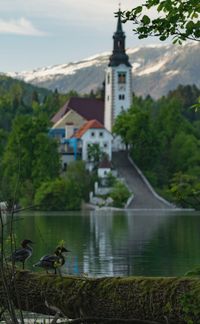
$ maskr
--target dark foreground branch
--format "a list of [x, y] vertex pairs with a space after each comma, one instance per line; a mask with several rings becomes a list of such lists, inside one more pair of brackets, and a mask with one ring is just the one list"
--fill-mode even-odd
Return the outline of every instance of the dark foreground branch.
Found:
[[[61, 277], [54, 275], [49, 275], [38, 273], [33, 273], [26, 271], [21, 271], [16, 273], [14, 280], [10, 276], [8, 272], [6, 274], [10, 286], [10, 290], [13, 291], [13, 301], [16, 307], [20, 305], [23, 310], [44, 314], [54, 314], [58, 311], [68, 318], [73, 319], [72, 323], [149, 323], [153, 322], [164, 323], [186, 323], [190, 320], [194, 323], [198, 323], [200, 316], [200, 280], [196, 278], [157, 278], [131, 277], [117, 278], [113, 277], [99, 278], [94, 279], [92, 278], [69, 276]], [[0, 277], [0, 306], [7, 307], [3, 284]]]
[[97, 324], [101, 323], [108, 324], [159, 324], [158, 322], [146, 320], [130, 319], [109, 318], [105, 318], [99, 317], [101, 318], [92, 317], [86, 318], [79, 318], [72, 320], [67, 320], [63, 322], [60, 322], [60, 324]]

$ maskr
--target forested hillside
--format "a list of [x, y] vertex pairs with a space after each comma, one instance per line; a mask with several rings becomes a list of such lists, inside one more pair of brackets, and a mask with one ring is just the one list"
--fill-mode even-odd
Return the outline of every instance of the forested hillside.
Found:
[[130, 146], [131, 156], [145, 174], [151, 183], [160, 193], [176, 203], [184, 207], [192, 207], [200, 209], [200, 112], [195, 112], [192, 106], [200, 95], [200, 90], [193, 86], [179, 86], [176, 90], [172, 91], [166, 96], [156, 101], [149, 97], [145, 99], [134, 97], [132, 106], [128, 112], [124, 112], [118, 117], [114, 126], [115, 133], [121, 135], [125, 143]]
[[73, 93], [65, 95], [60, 95], [56, 90], [53, 92], [27, 84], [21, 81], [16, 80], [4, 76], [0, 76], [0, 180], [0, 201], [5, 200], [11, 203], [15, 202], [20, 203], [21, 207], [33, 204], [35, 193], [42, 183], [50, 179], [54, 179], [58, 177], [60, 172], [60, 164], [57, 143], [47, 135], [49, 130], [51, 117], [60, 107]]
[[31, 85], [22, 81], [19, 81], [6, 76], [0, 75], [0, 128], [6, 131], [10, 131], [11, 127], [12, 121], [16, 116], [21, 114], [30, 115], [34, 115], [38, 111], [46, 113], [48, 117], [51, 117], [60, 107], [65, 101], [68, 97], [67, 95], [62, 95], [58, 94], [57, 89], [53, 92], [49, 90]]

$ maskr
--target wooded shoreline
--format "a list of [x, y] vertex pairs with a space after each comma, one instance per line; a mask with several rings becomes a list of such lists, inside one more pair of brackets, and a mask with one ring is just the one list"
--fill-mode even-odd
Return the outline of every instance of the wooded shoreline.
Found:
[[[89, 318], [104, 318], [111, 321], [100, 322], [103, 323], [111, 323], [112, 319], [116, 319], [129, 322], [136, 323], [132, 319], [137, 319], [139, 324], [143, 321], [155, 321], [159, 323], [189, 323], [199, 323], [200, 315], [200, 281], [198, 278], [186, 277], [114, 277], [93, 278], [73, 276], [57, 276], [52, 274], [34, 273], [27, 271], [17, 271], [13, 276], [10, 272], [5, 273], [9, 288], [12, 294], [15, 307], [28, 311], [43, 314], [54, 314], [58, 311], [65, 316], [72, 319], [87, 318], [90, 323]], [[0, 278], [0, 306], [6, 306], [6, 298], [2, 278]], [[88, 323], [84, 319], [83, 323]]]

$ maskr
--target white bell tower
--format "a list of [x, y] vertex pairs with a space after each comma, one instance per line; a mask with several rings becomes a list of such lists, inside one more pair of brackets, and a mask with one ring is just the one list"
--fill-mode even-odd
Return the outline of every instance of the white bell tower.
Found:
[[118, 15], [117, 29], [113, 36], [114, 42], [112, 56], [111, 54], [108, 66], [106, 70], [105, 81], [105, 103], [104, 124], [105, 128], [111, 132], [112, 132], [112, 127], [114, 123], [116, 117], [123, 111], [127, 110], [131, 106], [132, 94], [132, 68], [128, 56], [125, 51], [125, 35], [122, 29], [121, 15], [121, 11], [119, 8]]

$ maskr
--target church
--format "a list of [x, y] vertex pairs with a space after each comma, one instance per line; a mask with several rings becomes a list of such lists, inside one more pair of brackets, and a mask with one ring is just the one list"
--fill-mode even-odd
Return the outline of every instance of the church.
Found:
[[108, 160], [112, 161], [112, 152], [120, 150], [124, 148], [121, 138], [112, 134], [112, 130], [116, 117], [131, 106], [132, 88], [132, 68], [125, 50], [125, 34], [122, 27], [121, 14], [120, 8], [117, 17], [117, 27], [113, 37], [113, 50], [108, 63], [105, 73], [105, 96], [104, 101], [99, 99], [74, 97], [70, 98], [60, 110], [53, 116], [52, 121], [53, 125], [48, 134], [59, 141], [59, 153], [61, 153], [63, 169], [72, 161], [78, 159], [86, 160], [86, 165], [89, 170], [92, 166], [89, 152], [92, 146], [96, 145], [106, 155]]

